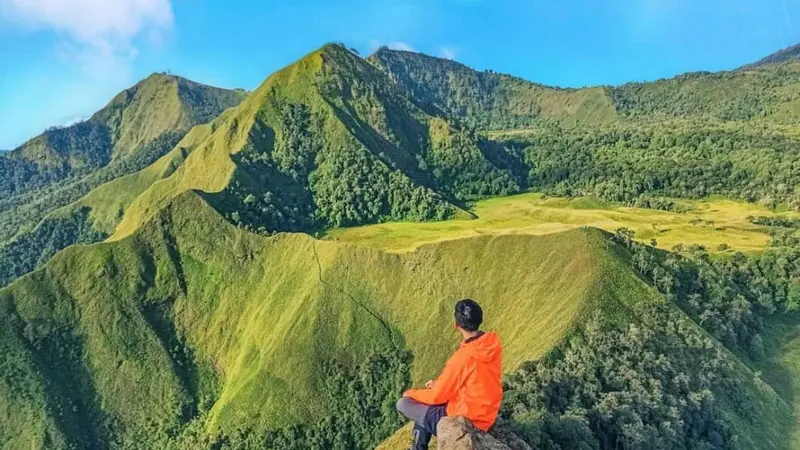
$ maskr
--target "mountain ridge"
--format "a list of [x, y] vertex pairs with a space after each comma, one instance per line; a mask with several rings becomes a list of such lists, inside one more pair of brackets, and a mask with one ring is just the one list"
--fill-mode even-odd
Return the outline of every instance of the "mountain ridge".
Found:
[[[390, 352], [399, 345], [416, 356], [408, 376], [418, 384], [436, 373], [451, 349], [446, 345], [431, 345], [450, 321], [450, 299], [465, 296], [480, 298], [484, 307], [493, 312], [486, 325], [504, 337], [506, 370], [513, 370], [526, 360], [540, 358], [601, 315], [607, 323], [627, 323], [641, 306], [666, 304], [665, 300], [629, 266], [630, 255], [598, 230], [580, 229], [543, 236], [480, 236], [426, 245], [402, 255], [314, 239], [304, 234], [254, 235], [231, 225], [203, 199], [207, 194], [188, 191], [175, 198], [134, 233], [116, 242], [70, 247], [42, 268], [0, 291], [0, 320], [14, 326], [2, 327], [0, 344], [15, 350], [2, 355], [0, 365], [26, 360], [39, 370], [19, 363], [16, 378], [0, 377], [0, 381], [14, 388], [0, 390], [0, 399], [28, 428], [8, 429], [13, 441], [22, 445], [38, 442], [46, 428], [56, 443], [90, 445], [113, 439], [123, 447], [149, 441], [155, 445], [192, 446], [177, 430], [188, 426], [206, 436], [235, 434], [244, 425], [253, 433], [342, 412], [326, 401], [326, 377], [319, 367], [333, 361], [347, 367], [375, 352]], [[44, 406], [39, 411], [22, 409], [2, 394], [20, 389], [19, 380], [28, 379], [44, 385], [85, 377], [75, 390], [37, 394], [35, 389], [26, 392]], [[734, 408], [723, 411], [745, 428], [758, 427]], [[70, 354], [61, 342], [82, 342], [79, 355]], [[773, 390], [754, 394], [781, 407]], [[58, 377], [44, 368], [56, 361], [64, 371]], [[60, 424], [48, 425], [50, 411], [61, 411]], [[735, 357], [731, 360], [747, 381], [750, 373]], [[390, 391], [380, 407], [391, 409], [395, 400]], [[23, 351], [13, 343], [23, 340], [34, 343]], [[538, 311], [521, 324], [519, 315], [532, 310]], [[104, 399], [102, 410], [90, 403], [94, 398]], [[79, 261], [84, 271], [71, 271]], [[683, 322], [692, 322], [676, 309]], [[81, 421], [80, 432], [70, 428]]]
[[[261, 237], [250, 235], [225, 223], [221, 216], [207, 205], [203, 206], [201, 197], [190, 192], [187, 192], [176, 198], [156, 217], [152, 218], [151, 221], [134, 234], [120, 241], [106, 244], [96, 244], [87, 247], [77, 246], [63, 252], [43, 269], [33, 274], [25, 276], [0, 293], [0, 297], [4, 298], [2, 310], [4, 314], [10, 311], [11, 317], [28, 317], [35, 322], [40, 323], [37, 328], [43, 331], [47, 329], [55, 330], [63, 326], [53, 324], [57, 327], [54, 329], [49, 325], [45, 325], [50, 319], [45, 318], [50, 314], [42, 315], [38, 313], [31, 316], [30, 313], [35, 310], [29, 309], [36, 306], [29, 301], [34, 301], [38, 295], [28, 289], [33, 288], [42, 281], [43, 277], [52, 277], [55, 272], [61, 272], [67, 270], [74, 265], [74, 261], [83, 260], [83, 264], [87, 269], [83, 275], [77, 273], [71, 276], [74, 281], [69, 281], [59, 287], [53, 286], [53, 294], [57, 296], [63, 296], [56, 293], [60, 291], [69, 292], [68, 297], [63, 297], [57, 303], [71, 302], [70, 297], [81, 299], [80, 302], [85, 305], [80, 307], [83, 311], [82, 313], [75, 311], [81, 322], [92, 321], [92, 315], [87, 308], [95, 308], [91, 305], [101, 306], [93, 302], [92, 298], [106, 298], [106, 294], [100, 294], [96, 289], [103, 291], [109, 289], [114, 289], [117, 294], [114, 294], [115, 302], [121, 301], [120, 306], [127, 308], [128, 300], [122, 300], [126, 297], [133, 295], [131, 298], [141, 298], [145, 305], [153, 301], [156, 297], [164, 299], [169, 304], [173, 301], [179, 301], [174, 306], [176, 314], [185, 307], [191, 308], [184, 311], [181, 315], [188, 313], [191, 314], [184, 319], [179, 320], [176, 324], [183, 323], [186, 327], [191, 323], [202, 319], [198, 315], [194, 319], [190, 318], [197, 314], [201, 314], [199, 310], [195, 313], [190, 313], [191, 310], [202, 305], [191, 306], [195, 302], [184, 303], [185, 306], [178, 305], [184, 301], [179, 298], [186, 296], [201, 295], [205, 298], [205, 294], [202, 293], [204, 289], [212, 288], [215, 284], [222, 281], [218, 276], [213, 276], [211, 271], [212, 265], [205, 270], [197, 270], [200, 268], [197, 264], [205, 265], [210, 263], [217, 268], [217, 264], [208, 259], [209, 252], [219, 252], [219, 250], [213, 250], [216, 246], [214, 243], [221, 240], [230, 241], [233, 245], [230, 249], [230, 256], [241, 261], [225, 270], [228, 271], [237, 267], [241, 268], [249, 266], [255, 269], [260, 265], [274, 260], [274, 258], [266, 258], [262, 260], [252, 252], [277, 251], [284, 246], [287, 251], [296, 256], [288, 258], [282, 258], [282, 264], [284, 267], [279, 270], [273, 269], [272, 273], [280, 279], [284, 279], [288, 270], [299, 275], [301, 272], [306, 274], [301, 277], [305, 282], [300, 283], [292, 282], [285, 287], [289, 289], [300, 289], [300, 292], [313, 292], [317, 289], [321, 289], [320, 293], [313, 295], [321, 295], [330, 299], [338, 298], [345, 304], [350, 302], [347, 296], [340, 292], [348, 292], [361, 298], [374, 308], [379, 305], [383, 305], [378, 308], [380, 316], [392, 324], [392, 333], [396, 333], [397, 327], [401, 329], [410, 330], [414, 329], [414, 324], [417, 320], [416, 316], [407, 316], [407, 313], [403, 313], [402, 309], [399, 304], [392, 306], [396, 303], [387, 299], [392, 298], [399, 298], [409, 294], [417, 290], [416, 285], [423, 281], [426, 277], [421, 274], [408, 273], [405, 277], [410, 277], [407, 282], [412, 284], [387, 297], [388, 291], [381, 294], [377, 292], [364, 298], [364, 290], [368, 285], [362, 285], [358, 287], [361, 283], [356, 281], [358, 279], [370, 279], [375, 280], [368, 283], [373, 286], [369, 289], [377, 289], [384, 292], [388, 286], [381, 286], [379, 281], [380, 277], [369, 276], [369, 272], [375, 269], [375, 267], [382, 267], [388, 264], [389, 273], [396, 273], [397, 269], [402, 269], [403, 265], [398, 265], [397, 255], [386, 255], [379, 251], [357, 248], [334, 243], [315, 242], [312, 238], [302, 235], [281, 235], [274, 237]], [[236, 400], [237, 397], [231, 397], [233, 392], [239, 392], [245, 386], [240, 384], [246, 381], [247, 377], [237, 381], [236, 374], [241, 371], [251, 371], [248, 365], [242, 365], [245, 361], [239, 362], [235, 352], [229, 358], [227, 363], [218, 362], [214, 364], [224, 375], [231, 379], [225, 384], [230, 384], [229, 386], [222, 388], [214, 407], [210, 410], [208, 419], [210, 424], [217, 423], [219, 419], [215, 419], [215, 417], [225, 417], [225, 427], [230, 427], [235, 421], [236, 414], [232, 413], [228, 414], [223, 414], [223, 412], [231, 408], [238, 409], [243, 408], [257, 408], [260, 410], [265, 406], [262, 404], [248, 406], [248, 403], [241, 404], [241, 400]], [[489, 238], [477, 238], [482, 244], [474, 246], [475, 239], [470, 242], [453, 242], [444, 244], [440, 246], [435, 245], [425, 246], [413, 254], [408, 255], [404, 258], [410, 258], [420, 262], [411, 264], [419, 267], [414, 271], [424, 271], [423, 266], [418, 265], [423, 261], [430, 260], [431, 256], [437, 254], [441, 249], [446, 252], [450, 252], [455, 251], [460, 252], [465, 251], [469, 252], [478, 251], [478, 247], [483, 248], [491, 248], [492, 245], [500, 245], [500, 249], [508, 245], [516, 245], [523, 242], [531, 242], [531, 250], [540, 246], [532, 242], [546, 242], [546, 240], [534, 239], [529, 240], [523, 237]], [[369, 332], [373, 337], [368, 340], [356, 337], [350, 338], [346, 353], [339, 353], [341, 358], [352, 361], [359, 359], [352, 354], [356, 350], [352, 346], [359, 342], [372, 342], [374, 346], [375, 343], [382, 342], [386, 345], [392, 345], [391, 340], [387, 340], [379, 336], [384, 336], [384, 330], [381, 321], [374, 322], [370, 315], [361, 316], [357, 308], [351, 312], [356, 315], [352, 320], [367, 322], [358, 325], [359, 333]], [[420, 361], [426, 361], [425, 365], [416, 365], [414, 378], [418, 380], [430, 375], [436, 368], [438, 364], [446, 358], [446, 349], [442, 348], [438, 349], [428, 348], [420, 355]], [[512, 366], [515, 361], [520, 361], [525, 355], [529, 355], [531, 350], [530, 345], [522, 345], [521, 339], [515, 339], [514, 336], [520, 334], [519, 329], [513, 333], [510, 332], [506, 333], [507, 349], [507, 359]], [[333, 342], [337, 342], [340, 338], [336, 338], [336, 332], [333, 336], [329, 336], [322, 330], [331, 325], [319, 325], [308, 328], [297, 328], [295, 319], [287, 322], [282, 319], [275, 324], [280, 327], [294, 323], [291, 328], [293, 334], [300, 333], [304, 336], [305, 330], [312, 329], [317, 329], [316, 339], [326, 339], [330, 338]], [[576, 292], [575, 287], [579, 286], [578, 279], [573, 277], [569, 280], [563, 280], [574, 288], [565, 289], [558, 294], [558, 298], [564, 298], [569, 297], [576, 300], [583, 297], [579, 288]], [[219, 293], [221, 302], [231, 294], [223, 294], [238, 285], [247, 289], [262, 289], [258, 286], [268, 287], [252, 279], [252, 282], [241, 284], [242, 283], [231, 284], [228, 282], [223, 282], [224, 286], [224, 290]], [[215, 336], [218, 333], [229, 333], [223, 330], [227, 329], [231, 332], [241, 328], [235, 326], [231, 327], [219, 328], [215, 325], [208, 328], [205, 326], [201, 326], [194, 329], [199, 333], [198, 337], [205, 333], [210, 333]], [[95, 284], [95, 287], [88, 287], [88, 290], [84, 290], [77, 285], [78, 279], [83, 279], [87, 281], [96, 277], [95, 271], [104, 273], [98, 277], [99, 284]], [[156, 283], [147, 282], [148, 290], [137, 293], [137, 286], [141, 281], [136, 281], [140, 276], [151, 277], [155, 276]], [[217, 343], [217, 346], [224, 350], [227, 346], [233, 344], [223, 344], [226, 342], [231, 343], [234, 338], [234, 334], [230, 334], [227, 338], [209, 336], [210, 340]], [[284, 423], [288, 424], [292, 422], [283, 422], [292, 417], [288, 410], [282, 409], [274, 409], [274, 413], [279, 414], [281, 418], [279, 423]], [[414, 347], [418, 347], [430, 339], [420, 336], [414, 340], [409, 342], [402, 338], [399, 342], [407, 342]], [[136, 265], [140, 263], [147, 264], [155, 264], [154, 268], [140, 272]], [[572, 315], [558, 314], [561, 326], [564, 326]], [[304, 305], [311, 308], [310, 313], [315, 309], [306, 302], [302, 302], [291, 308], [295, 312], [291, 314], [299, 313], [298, 306]], [[559, 334], [563, 332], [565, 328], [560, 329], [556, 326], [550, 339], [558, 339]], [[141, 377], [149, 378], [148, 372], [142, 371], [132, 379], [139, 379], [143, 382], [146, 382]], [[425, 327], [426, 332], [434, 332], [440, 327], [436, 324], [430, 324]], [[276, 341], [272, 344], [260, 344], [272, 349], [278, 352], [280, 347], [274, 347], [280, 343]], [[300, 340], [295, 340], [296, 344], [292, 354], [307, 354], [303, 352], [297, 352], [297, 345], [308, 337], [304, 337]], [[319, 281], [328, 279], [335, 284], [333, 290]], [[566, 235], [564, 238], [558, 240], [564, 242], [580, 242], [580, 239], [577, 240]], [[117, 393], [116, 395], [123, 399], [131, 396], [128, 394], [123, 394], [118, 388], [113, 388]], [[276, 399], [274, 400], [268, 400], [267, 403], [277, 405], [287, 403], [284, 401]], [[224, 314], [219, 318], [227, 317], [226, 320], [233, 319], [237, 315], [228, 315], [219, 310], [217, 314]], [[563, 306], [561, 301], [554, 301], [552, 305], [562, 311]], [[441, 310], [437, 321], [447, 320], [447, 315]], [[299, 264], [297, 272], [284, 266], [288, 264], [292, 265]], [[297, 358], [285, 353], [280, 359], [286, 359], [293, 360]], [[194, 252], [203, 249], [205, 256], [198, 260], [198, 254]], [[246, 299], [258, 298], [258, 296], [248, 295], [239, 298], [243, 301]], [[459, 276], [459, 278], [469, 279], [473, 277], [467, 273]], [[454, 281], [449, 281], [445, 282], [452, 285], [450, 289], [455, 288], [458, 283]], [[532, 299], [538, 298], [537, 302], [542, 302], [542, 295], [528, 297]], [[402, 278], [396, 280], [395, 290], [398, 285], [403, 285]], [[348, 329], [354, 325], [349, 325], [347, 321], [343, 322], [344, 329]], [[263, 307], [258, 307], [258, 301], [251, 306], [257, 311]], [[295, 374], [293, 383], [302, 382]], [[280, 288], [273, 284], [271, 289], [279, 289], [274, 295], [280, 292]], [[360, 261], [359, 268], [354, 272], [356, 261]], [[63, 308], [57, 305], [53, 313], [56, 313]], [[99, 386], [108, 385], [108, 380], [97, 384]], [[310, 357], [309, 362], [317, 361], [318, 357]], [[78, 256], [82, 254], [88, 254], [96, 255], [91, 257]], [[333, 326], [339, 326], [335, 324], [343, 319], [334, 319]], [[336, 315], [330, 316], [324, 313], [322, 318], [329, 317], [339, 317]], [[427, 314], [426, 310], [420, 310], [418, 314]], [[269, 243], [266, 247], [258, 242], [263, 240], [264, 243]], [[351, 285], [345, 280], [352, 280], [356, 284]], [[542, 344], [541, 351], [547, 348], [547, 344]], [[502, 324], [499, 318], [492, 323]], [[344, 267], [349, 267], [351, 268], [343, 272], [341, 271]], [[405, 301], [405, 305], [417, 303]], [[106, 371], [112, 368], [102, 369], [105, 373], [111, 374]], [[285, 339], [284, 334], [278, 333], [282, 336], [281, 340]], [[132, 354], [125, 358], [137, 357]], [[141, 250], [148, 247], [151, 250], [145, 251]], [[102, 321], [97, 323], [102, 329]], [[148, 274], [149, 270], [155, 270], [155, 272]], [[266, 377], [264, 382], [268, 381], [271, 377]], [[373, 261], [362, 267], [367, 261]], [[288, 282], [289, 280], [279, 282], [282, 284]], [[540, 333], [545, 337], [549, 333]], [[520, 340], [520, 346], [514, 343]], [[199, 227], [203, 228], [202, 232], [196, 228]], [[297, 295], [303, 296], [297, 293], [293, 298], [298, 298]], [[200, 285], [206, 285], [206, 288], [201, 288]], [[92, 267], [89, 271], [87, 263]], [[599, 277], [596, 279], [604, 279], [607, 277]], [[270, 342], [278, 337], [270, 338]], [[435, 258], [431, 261], [436, 265]], [[566, 234], [576, 235], [576, 232]], [[247, 317], [250, 315], [246, 314], [241, 317]], [[154, 263], [147, 263], [148, 259]], [[317, 353], [313, 352], [307, 355], [312, 355]], [[92, 375], [92, 379], [99, 375]], [[140, 370], [145, 370], [143, 365]], [[210, 220], [206, 220], [206, 214]], [[254, 240], [252, 244], [247, 242]], [[253, 300], [245, 300], [249, 303]], [[377, 305], [375, 301], [381, 301]], [[265, 313], [256, 313], [257, 315], [264, 314]], [[362, 317], [361, 319], [356, 319], [355, 317]], [[136, 255], [133, 260], [129, 259]], [[345, 263], [341, 260], [350, 261]], [[170, 367], [169, 363], [168, 365], [162, 367]], [[276, 415], [273, 420], [278, 419]], [[279, 300], [280, 296], [274, 299]], [[372, 322], [374, 325], [367, 325]], [[194, 265], [194, 269], [189, 268]], [[212, 276], [212, 278], [207, 278], [207, 276]], [[487, 302], [491, 303], [487, 297]], [[219, 304], [221, 309], [223, 304]], [[562, 319], [567, 321], [562, 323]], [[11, 297], [7, 296], [10, 292]], [[234, 272], [228, 272], [232, 275]], [[503, 297], [497, 297], [498, 300]], [[18, 329], [17, 326], [12, 329]], [[277, 395], [280, 391], [275, 392]], [[271, 248], [275, 250], [267, 250]], [[448, 248], [452, 250], [444, 250]], [[133, 266], [129, 266], [132, 262]], [[553, 267], [561, 267], [557, 265]], [[169, 300], [173, 298], [177, 300]], [[201, 331], [204, 329], [209, 331]], [[99, 347], [96, 351], [100, 351]], [[581, 234], [579, 231], [577, 235]], [[91, 263], [88, 261], [95, 261]], [[241, 340], [237, 338], [234, 340]]]
[[[481, 74], [456, 63], [384, 49], [375, 60], [360, 58], [340, 45], [326, 45], [269, 76], [241, 102], [191, 130], [151, 165], [102, 184], [53, 213], [24, 239], [0, 248], [0, 266], [18, 255], [37, 256], [0, 291], [0, 430], [10, 447], [103, 448], [372, 448], [402, 425], [393, 408], [399, 392], [434, 376], [458, 341], [444, 339], [441, 331], [452, 328], [452, 301], [476, 297], [488, 312], [486, 326], [501, 333], [505, 347], [507, 397], [501, 415], [526, 441], [560, 448], [617, 448], [622, 441], [637, 449], [667, 441], [676, 448], [788, 449], [793, 407], [759, 371], [780, 349], [763, 348], [766, 319], [795, 305], [797, 261], [790, 235], [775, 234], [788, 248], [760, 259], [722, 255], [719, 263], [700, 248], [670, 254], [636, 242], [625, 229], [613, 235], [589, 227], [539, 236], [495, 234], [429, 243], [403, 253], [316, 239], [308, 234], [367, 222], [436, 220], [468, 214], [471, 200], [535, 189], [566, 196], [589, 193], [618, 202], [637, 202], [652, 208], [676, 208], [660, 194], [691, 197], [723, 193], [787, 206], [797, 194], [798, 123], [793, 87], [800, 76], [800, 65], [794, 63], [738, 73], [694, 74], [652, 83], [583, 90], [558, 90], [491, 73]], [[162, 129], [121, 125], [132, 98], [151, 95], [138, 90], [118, 97], [103, 117], [117, 140], [134, 144]], [[150, 94], [180, 88], [180, 82], [152, 76]], [[133, 107], [131, 123], [153, 124], [155, 112]], [[170, 118], [186, 119], [185, 110], [172, 108]], [[84, 240], [98, 243], [55, 248]]]
[[800, 59], [800, 43], [798, 43], [787, 47], [758, 60], [758, 61], [741, 66], [738, 70], [751, 70], [760, 68], [768, 65], [786, 63]]

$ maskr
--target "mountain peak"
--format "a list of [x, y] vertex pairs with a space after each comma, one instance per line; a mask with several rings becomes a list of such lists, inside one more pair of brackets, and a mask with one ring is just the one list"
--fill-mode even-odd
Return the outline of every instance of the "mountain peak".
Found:
[[789, 62], [800, 59], [800, 43], [793, 45], [785, 48], [769, 55], [753, 63], [741, 67], [740, 69], [756, 69], [764, 66]]

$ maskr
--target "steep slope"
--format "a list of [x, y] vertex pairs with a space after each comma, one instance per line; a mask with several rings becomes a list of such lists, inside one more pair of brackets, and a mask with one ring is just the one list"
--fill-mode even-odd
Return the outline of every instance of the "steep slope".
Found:
[[0, 161], [0, 243], [12, 236], [23, 226], [31, 226], [52, 210], [75, 201], [97, 185], [142, 169], [170, 150], [194, 125], [209, 121], [226, 109], [237, 104], [243, 98], [243, 92], [215, 88], [170, 75], [154, 74], [118, 95], [104, 108], [85, 121], [67, 127], [50, 129], [7, 154]]
[[178, 144], [174, 149], [151, 165], [135, 173], [122, 177], [101, 185], [79, 200], [48, 214], [33, 230], [20, 232], [13, 238], [0, 246], [0, 286], [6, 285], [18, 277], [33, 270], [62, 249], [77, 243], [90, 243], [100, 241], [112, 234], [127, 208], [134, 200], [154, 183], [171, 175], [182, 163], [195, 146], [211, 132], [211, 125], [198, 125], [191, 130]]
[[[419, 381], [432, 374], [447, 356], [448, 346], [431, 345], [448, 325], [452, 298], [468, 295], [479, 297], [494, 314], [489, 326], [502, 332], [506, 342], [506, 365], [511, 369], [525, 359], [540, 356], [562, 336], [585, 307], [589, 292], [596, 294], [620, 282], [599, 269], [592, 233], [575, 232], [544, 239], [507, 237], [475, 239], [428, 247], [405, 257], [321, 242], [297, 234], [263, 238], [230, 226], [195, 194], [185, 193], [133, 236], [115, 243], [73, 248], [58, 255], [45, 269], [23, 278], [2, 293], [3, 345], [14, 351], [5, 354], [4, 367], [18, 360], [37, 368], [3, 378], [3, 432], [15, 443], [34, 444], [48, 434], [76, 444], [95, 445], [112, 438], [132, 442], [154, 432], [167, 433], [189, 420], [202, 402], [208, 408], [207, 427], [231, 431], [245, 419], [251, 426], [278, 426], [311, 419], [327, 409], [319, 401], [323, 374], [314, 368], [333, 361], [350, 365], [377, 350], [401, 346], [415, 352], [414, 378]], [[539, 312], [528, 327], [511, 319], [525, 309]], [[486, 265], [463, 265], [464, 261], [484, 260]], [[509, 277], [520, 280], [519, 286], [503, 282]], [[30, 401], [18, 405], [21, 390]], [[533, 269], [526, 263], [530, 259], [541, 261]], [[75, 390], [62, 389], [75, 382]], [[505, 265], [492, 264], [501, 257]]]
[[428, 220], [451, 216], [461, 201], [484, 196], [514, 193], [520, 189], [514, 170], [515, 159], [472, 133], [463, 130], [444, 119], [431, 117], [409, 100], [381, 72], [340, 45], [328, 45], [271, 76], [229, 115], [215, 122], [215, 130], [171, 177], [158, 183], [135, 201], [114, 236], [127, 236], [171, 198], [188, 188], [221, 193], [211, 201], [232, 220], [252, 229], [264, 231], [309, 230], [391, 220]]
[[501, 130], [556, 124], [567, 127], [598, 128], [624, 119], [650, 122], [679, 118], [693, 118], [707, 120], [741, 120], [762, 119], [770, 123], [798, 123], [796, 85], [800, 78], [800, 65], [791, 63], [795, 48], [786, 49], [785, 57], [777, 58], [788, 64], [765, 67], [759, 71], [749, 70], [714, 73], [703, 72], [685, 74], [669, 79], [640, 83], [628, 83], [620, 86], [577, 89], [563, 89], [539, 85], [511, 76], [487, 71], [479, 72], [457, 62], [412, 52], [396, 51], [383, 48], [368, 58], [416, 101], [432, 113], [459, 118], [482, 129]]
[[206, 122], [214, 118], [225, 109], [238, 103], [242, 96], [240, 92], [215, 88], [170, 75], [154, 74], [119, 94], [104, 108], [85, 121], [63, 128], [53, 128], [27, 142], [7, 155], [2, 167], [3, 175], [2, 194], [18, 194], [33, 188], [102, 167], [117, 159], [133, 155], [142, 147], [167, 133], [184, 133], [195, 124]]
[[682, 118], [694, 118], [708, 120], [736, 121], [757, 120], [768, 123], [791, 124], [800, 123], [796, 85], [800, 80], [800, 63], [790, 63], [783, 65], [769, 66], [759, 70], [747, 70], [713, 73], [704, 72], [681, 75], [671, 79], [645, 83], [630, 83], [609, 89], [617, 110], [622, 117], [650, 122], [667, 119]]
[[[73, 247], [57, 255], [44, 269], [24, 277], [0, 293], [0, 347], [0, 366], [8, 368], [0, 377], [0, 432], [11, 447], [135, 447], [194, 446], [184, 430], [192, 429], [192, 438], [242, 432], [264, 434], [264, 430], [296, 423], [312, 423], [337, 410], [329, 394], [331, 369], [353, 367], [374, 355], [406, 350], [413, 354], [412, 379], [417, 385], [437, 372], [458, 340], [441, 335], [451, 326], [452, 300], [468, 295], [479, 299], [488, 313], [487, 328], [496, 330], [504, 337], [504, 371], [514, 371], [523, 361], [540, 358], [599, 313], [609, 323], [627, 323], [638, 306], [663, 303], [656, 292], [630, 270], [623, 250], [611, 245], [606, 234], [590, 228], [545, 236], [487, 236], [435, 244], [401, 255], [319, 241], [303, 235], [283, 234], [271, 238], [250, 234], [227, 223], [194, 192], [179, 195], [133, 235], [113, 243]], [[395, 385], [389, 392], [362, 400], [387, 415], [402, 385]], [[740, 417], [735, 409], [725, 411], [743, 427], [763, 428], [763, 433], [772, 433], [776, 426]], [[780, 402], [771, 390], [753, 393], [760, 401]], [[385, 370], [368, 376], [391, 380], [400, 374]]]
[[571, 89], [555, 88], [536, 84], [511, 76], [488, 71], [479, 72], [457, 62], [413, 52], [397, 51], [382, 48], [367, 59], [386, 73], [420, 105], [425, 105], [432, 114], [440, 114], [461, 119], [468, 123], [482, 128], [497, 129], [522, 128], [542, 123], [555, 122], [567, 125], [608, 123], [616, 120], [616, 113], [612, 102], [603, 88]]

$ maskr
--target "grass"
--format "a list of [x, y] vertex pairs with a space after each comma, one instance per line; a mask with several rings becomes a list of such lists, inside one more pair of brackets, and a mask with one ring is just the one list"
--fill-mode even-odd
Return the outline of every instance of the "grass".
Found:
[[[322, 367], [332, 360], [351, 366], [374, 352], [400, 346], [413, 352], [412, 377], [416, 386], [436, 375], [459, 341], [451, 317], [454, 300], [469, 296], [479, 300], [487, 313], [486, 327], [499, 332], [504, 342], [504, 372], [512, 371], [522, 362], [544, 356], [589, 314], [600, 310], [610, 320], [626, 320], [631, 302], [664, 300], [629, 268], [625, 252], [608, 244], [607, 233], [583, 227], [540, 236], [510, 233], [441, 240], [401, 254], [287, 233], [268, 238], [248, 233], [229, 224], [196, 194], [190, 191], [175, 198], [146, 224], [126, 238], [102, 244], [71, 247], [54, 258], [44, 269], [22, 278], [0, 293], [0, 320], [8, 325], [0, 335], [0, 346], [10, 350], [0, 355], [0, 367], [18, 367], [12, 376], [0, 377], [0, 421], [12, 447], [38, 445], [51, 438], [81, 446], [96, 445], [113, 438], [128, 444], [163, 446], [190, 420], [200, 420], [205, 433], [231, 431], [242, 426], [274, 427], [312, 420], [328, 412]], [[739, 418], [741, 427], [758, 427], [774, 441], [772, 428]], [[6, 393], [22, 391], [29, 400], [22, 405]], [[768, 399], [773, 392], [753, 394]], [[56, 372], [41, 369], [51, 366], [61, 368]]]
[[[754, 204], [716, 198], [695, 201], [683, 200], [679, 203], [689, 211], [680, 213], [618, 206], [590, 198], [565, 199], [561, 198], [547, 198], [537, 192], [506, 197], [494, 198], [477, 202], [472, 210], [479, 218], [472, 220], [466, 219], [421, 223], [389, 223], [331, 230], [326, 234], [326, 239], [397, 252], [407, 252], [424, 244], [474, 236], [508, 234], [543, 235], [586, 226], [596, 227], [611, 232], [623, 226], [635, 230], [637, 239], [647, 242], [655, 238], [660, 248], [669, 249], [678, 244], [688, 245], [695, 244], [706, 246], [712, 252], [717, 250], [721, 244], [726, 244], [733, 250], [748, 252], [759, 251], [769, 244], [768, 228], [749, 223], [748, 216], [772, 216], [778, 214], [768, 209]], [[785, 215], [800, 216], [794, 213], [779, 213]]]
[[[98, 418], [96, 423], [71, 428], [55, 424], [20, 414], [19, 406], [0, 395], [0, 403], [11, 423], [18, 416], [75, 443], [81, 429], [103, 429], [108, 420], [121, 425], [125, 442], [153, 438], [181, 425], [185, 412], [198, 408], [200, 398], [213, 398], [204, 423], [207, 431], [235, 429], [244, 423], [255, 426], [280, 426], [312, 419], [327, 411], [319, 366], [332, 359], [351, 365], [378, 350], [400, 345], [414, 353], [413, 376], [416, 385], [435, 375], [459, 341], [451, 320], [453, 300], [466, 296], [478, 297], [488, 312], [488, 326], [503, 335], [505, 371], [512, 370], [522, 361], [543, 356], [595, 302], [605, 301], [599, 293], [617, 291], [620, 278], [637, 298], [650, 289], [630, 272], [608, 277], [603, 234], [590, 230], [575, 230], [550, 236], [488, 236], [429, 245], [403, 255], [315, 240], [305, 235], [285, 234], [270, 238], [249, 234], [228, 224], [194, 193], [183, 194], [144, 227], [127, 238], [110, 243], [72, 247], [57, 255], [43, 270], [22, 278], [0, 293], [2, 319], [26, 323], [33, 339], [44, 339], [59, 330], [82, 342], [78, 360], [71, 360], [66, 373], [86, 384], [82, 391], [30, 393], [42, 405], [80, 404], [85, 416]], [[37, 360], [44, 353], [15, 344], [22, 336], [12, 332], [1, 341], [23, 357]], [[23, 377], [35, 384], [59, 384], [59, 380], [32, 368]], [[9, 439], [15, 445], [32, 444], [31, 437], [17, 434]], [[192, 356], [187, 362], [176, 356], [175, 348], [185, 348]], [[152, 310], [163, 311], [164, 320], [154, 320]], [[79, 419], [66, 408], [66, 421]]]
[[90, 218], [94, 228], [107, 234], [113, 233], [128, 207], [144, 192], [154, 183], [168, 177], [181, 165], [188, 155], [200, 141], [210, 133], [210, 125], [198, 125], [191, 129], [183, 139], [168, 153], [149, 166], [139, 171], [103, 184], [89, 192], [86, 196], [71, 204], [57, 210], [47, 217], [57, 217], [73, 214], [77, 210], [83, 207], [91, 208]]

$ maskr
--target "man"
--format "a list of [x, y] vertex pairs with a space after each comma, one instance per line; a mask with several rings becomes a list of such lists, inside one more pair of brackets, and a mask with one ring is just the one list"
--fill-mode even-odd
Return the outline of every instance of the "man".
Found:
[[412, 450], [426, 450], [440, 420], [445, 416], [463, 416], [471, 420], [476, 428], [486, 431], [494, 424], [502, 400], [501, 367], [502, 348], [498, 335], [493, 332], [484, 333], [479, 328], [483, 320], [483, 314], [480, 306], [470, 298], [458, 301], [455, 307], [455, 326], [463, 336], [463, 340], [458, 349], [450, 358], [440, 376], [434, 381], [428, 381], [423, 389], [413, 389], [406, 391], [397, 403], [397, 410], [406, 417], [414, 422]]

